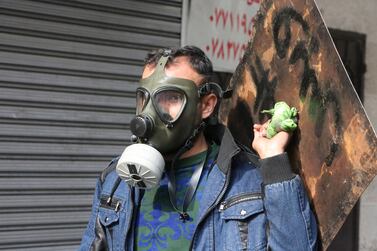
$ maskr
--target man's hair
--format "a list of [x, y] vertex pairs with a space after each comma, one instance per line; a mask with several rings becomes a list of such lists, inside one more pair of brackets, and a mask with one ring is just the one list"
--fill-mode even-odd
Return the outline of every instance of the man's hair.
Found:
[[158, 62], [161, 57], [168, 51], [170, 51], [168, 64], [172, 62], [176, 58], [181, 56], [185, 56], [189, 58], [189, 62], [192, 68], [204, 78], [203, 82], [208, 82], [213, 74], [213, 68], [212, 63], [210, 60], [201, 49], [195, 46], [186, 46], [179, 48], [166, 48], [162, 49], [154, 50], [148, 53], [144, 61], [144, 65], [151, 65], [155, 66]]

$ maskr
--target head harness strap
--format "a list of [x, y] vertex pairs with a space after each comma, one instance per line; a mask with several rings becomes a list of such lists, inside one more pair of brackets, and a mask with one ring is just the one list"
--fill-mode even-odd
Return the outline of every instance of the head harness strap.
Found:
[[218, 98], [223, 98], [227, 99], [227, 98], [231, 97], [232, 93], [233, 90], [231, 89], [224, 91], [222, 89], [217, 83], [212, 82], [208, 82], [200, 86], [199, 91], [199, 96], [202, 97], [210, 93], [214, 93]]

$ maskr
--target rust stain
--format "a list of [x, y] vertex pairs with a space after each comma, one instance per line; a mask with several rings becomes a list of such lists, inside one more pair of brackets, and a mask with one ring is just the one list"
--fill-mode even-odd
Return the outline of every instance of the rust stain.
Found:
[[319, 75], [322, 73], [322, 52], [321, 52], [317, 55], [319, 56], [315, 58], [315, 60], [312, 65], [313, 65], [313, 67]]
[[310, 14], [310, 13], [309, 9], [305, 9], [303, 16], [304, 19], [307, 19]]
[[350, 162], [355, 168], [362, 169], [365, 164], [372, 161], [376, 162], [375, 158], [377, 149], [375, 148], [371, 148], [367, 137], [369, 137], [367, 128], [365, 128], [362, 115], [358, 114], [355, 114], [349, 124], [344, 133], [344, 144], [347, 155]]
[[250, 83], [251, 84], [243, 85], [239, 86], [239, 87], [237, 90], [237, 96], [242, 99], [246, 100], [250, 100], [255, 99], [256, 95], [257, 95], [257, 91], [254, 84], [249, 71], [245, 70], [243, 73], [244, 82], [246, 83]]
[[274, 54], [276, 53], [274, 48], [272, 47], [269, 48], [269, 49], [264, 52], [262, 56], [262, 60], [265, 62], [269, 62], [268, 63], [272, 61]]

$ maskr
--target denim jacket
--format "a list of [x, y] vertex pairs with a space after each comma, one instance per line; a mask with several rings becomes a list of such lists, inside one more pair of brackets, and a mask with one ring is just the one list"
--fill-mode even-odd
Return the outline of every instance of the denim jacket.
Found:
[[[292, 173], [287, 155], [284, 154], [261, 160], [235, 142], [228, 129], [223, 129], [221, 144], [217, 160], [208, 177], [199, 210], [198, 223], [191, 242], [190, 250], [284, 250], [288, 251], [316, 250], [317, 244], [317, 225], [309, 204], [307, 196], [299, 176]], [[125, 182], [120, 180], [115, 171], [116, 159], [109, 166], [102, 174], [97, 183], [92, 208], [92, 213], [82, 239], [80, 250], [112, 250], [116, 251], [127, 250], [134, 250], [134, 221], [141, 195], [139, 190], [129, 187]]]

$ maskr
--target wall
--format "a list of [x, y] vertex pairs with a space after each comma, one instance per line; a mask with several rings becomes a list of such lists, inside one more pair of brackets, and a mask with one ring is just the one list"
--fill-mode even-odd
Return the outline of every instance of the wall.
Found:
[[[374, 127], [377, 128], [377, 109], [374, 108], [377, 106], [377, 42], [376, 15], [377, 9], [377, 1], [373, 0], [317, 0], [317, 3], [323, 15], [325, 21], [328, 27], [344, 30], [352, 31], [367, 34], [366, 57], [367, 71], [365, 75], [364, 103], [365, 108]], [[376, 177], [363, 195], [361, 200], [360, 219], [359, 250], [362, 251], [366, 250], [370, 251], [377, 250], [377, 180]]]

